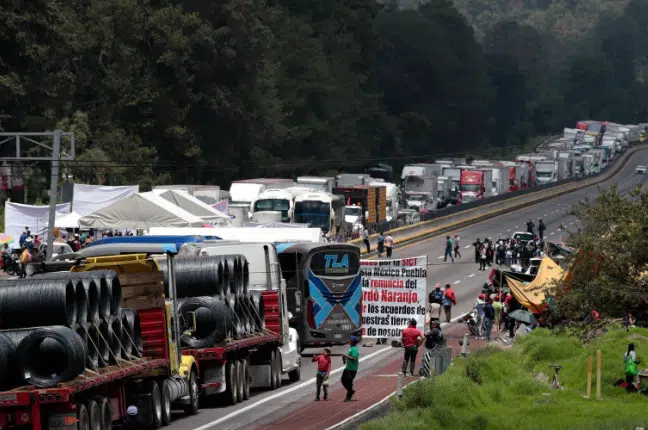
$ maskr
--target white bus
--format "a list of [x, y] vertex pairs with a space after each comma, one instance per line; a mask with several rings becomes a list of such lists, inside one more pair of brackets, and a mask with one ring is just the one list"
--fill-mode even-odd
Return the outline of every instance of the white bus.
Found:
[[281, 222], [286, 223], [293, 222], [294, 203], [296, 196], [304, 192], [308, 192], [308, 190], [295, 188], [289, 188], [285, 189], [269, 189], [262, 192], [254, 203], [252, 209], [252, 218], [255, 219], [255, 214], [263, 212], [281, 212]]
[[337, 234], [344, 222], [344, 213], [345, 203], [343, 198], [326, 192], [312, 192], [298, 195], [295, 200], [294, 218], [294, 222], [308, 224], [312, 227], [321, 228], [324, 233], [328, 235], [332, 235]]

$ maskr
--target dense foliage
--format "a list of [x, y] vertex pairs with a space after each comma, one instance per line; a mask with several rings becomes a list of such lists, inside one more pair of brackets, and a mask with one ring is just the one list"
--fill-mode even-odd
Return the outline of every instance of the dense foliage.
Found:
[[[625, 13], [619, 1], [523, 1], [556, 17], [556, 3], [572, 11], [572, 16], [588, 20], [588, 31], [578, 30], [579, 38], [562, 38], [553, 25], [537, 25], [534, 13], [518, 15], [502, 1], [455, 0], [466, 19], [450, 0], [432, 0], [415, 9], [399, 8], [399, 1], [380, 3], [370, 0], [225, 0], [218, 2], [189, 0], [12, 0], [0, 4], [0, 128], [9, 131], [43, 131], [57, 127], [77, 132], [78, 158], [64, 167], [80, 181], [105, 184], [139, 183], [145, 188], [155, 183], [213, 183], [227, 186], [231, 179], [260, 176], [279, 176], [361, 169], [366, 164], [385, 159], [397, 166], [408, 159], [425, 160], [440, 154], [475, 153], [484, 157], [499, 154], [494, 150], [524, 144], [533, 136], [551, 134], [584, 117], [629, 122], [645, 121], [648, 110], [648, 86], [643, 79], [646, 72], [648, 0], [633, 0]], [[48, 169], [46, 164], [31, 166], [26, 172], [31, 201], [43, 197]], [[617, 17], [606, 14], [614, 2]], [[586, 7], [587, 18], [573, 11]], [[475, 37], [471, 23], [480, 23]], [[9, 149], [0, 147], [0, 156]]]

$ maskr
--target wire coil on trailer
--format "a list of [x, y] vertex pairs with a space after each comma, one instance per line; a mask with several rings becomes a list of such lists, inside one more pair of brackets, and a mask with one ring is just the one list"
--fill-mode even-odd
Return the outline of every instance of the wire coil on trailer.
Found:
[[12, 340], [0, 332], [0, 391], [9, 388], [15, 380], [16, 366], [16, 346]]
[[123, 335], [122, 330], [121, 319], [114, 316], [109, 316], [100, 323], [100, 332], [108, 346], [109, 356], [108, 362], [111, 364], [117, 364], [118, 359], [122, 357], [122, 353], [121, 340]]
[[143, 346], [141, 332], [141, 325], [139, 314], [133, 309], [124, 308], [121, 312], [122, 329], [123, 331], [122, 344], [124, 348], [124, 358], [127, 359], [131, 356], [142, 357], [143, 355]]
[[92, 323], [88, 325], [87, 347], [88, 353], [86, 363], [87, 361], [87, 367], [93, 370], [103, 366], [105, 362], [108, 363], [109, 357], [108, 345], [106, 343], [100, 335], [99, 325]]
[[186, 332], [181, 337], [182, 344], [188, 347], [195, 348], [200, 348], [212, 346], [226, 339], [232, 331], [232, 319], [230, 310], [224, 302], [212, 297], [196, 297], [185, 300], [179, 311], [185, 321], [189, 321], [188, 313], [193, 311], [196, 322], [196, 331], [190, 334]]
[[[178, 298], [191, 297], [215, 296], [223, 294], [224, 289], [224, 284], [226, 277], [222, 258], [217, 256], [215, 257], [205, 256], [194, 258], [181, 258], [175, 259], [176, 287], [176, 293]], [[166, 261], [161, 259], [158, 263], [165, 277], [165, 293], [168, 297], [168, 272]]]
[[264, 298], [261, 291], [254, 290], [249, 293], [255, 309], [256, 310], [255, 319], [259, 331], [263, 331], [265, 328], [265, 307]]
[[85, 371], [86, 357], [86, 345], [75, 331], [67, 327], [61, 326], [52, 326], [33, 329], [33, 331], [21, 340], [16, 352], [16, 360], [20, 376], [28, 383], [41, 388], [53, 387], [60, 383], [73, 379]]
[[121, 285], [117, 273], [111, 270], [99, 270], [88, 272], [95, 281], [106, 285], [110, 299], [110, 315], [118, 316], [122, 305], [122, 294]]
[[77, 314], [76, 291], [73, 281], [62, 279], [32, 279], [18, 282], [0, 282], [0, 328], [7, 329], [26, 327], [56, 325], [64, 325], [68, 326], [75, 322]]
[[53, 280], [66, 280], [70, 281], [74, 284], [76, 295], [77, 310], [76, 321], [79, 322], [93, 321], [96, 317], [98, 310], [98, 293], [94, 284], [87, 277], [85, 272], [74, 272], [65, 271], [61, 272], [48, 272], [35, 275], [29, 279], [43, 282]]

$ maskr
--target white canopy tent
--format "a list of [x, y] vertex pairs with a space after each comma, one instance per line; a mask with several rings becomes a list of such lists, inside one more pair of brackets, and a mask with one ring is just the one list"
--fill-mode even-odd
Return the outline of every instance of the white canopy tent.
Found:
[[213, 236], [217, 236], [224, 240], [230, 240], [244, 242], [314, 242], [316, 243], [325, 241], [324, 240], [321, 228], [258, 228], [254, 227], [228, 228], [182, 228], [154, 227], [149, 230], [148, 235], [155, 236], [178, 235]]
[[83, 184], [75, 184], [73, 190], [72, 210], [84, 216], [95, 212], [107, 206], [136, 194], [139, 192], [139, 185], [127, 186], [107, 186]]
[[164, 189], [154, 189], [152, 192], [188, 212], [204, 220], [206, 223], [222, 225], [226, 225], [231, 223], [231, 218], [211, 206], [192, 196], [184, 190]]
[[55, 227], [60, 228], [79, 228], [79, 220], [82, 216], [74, 211], [70, 213], [60, 217], [58, 213], [55, 222]]
[[149, 229], [153, 227], [201, 227], [205, 225], [205, 221], [168, 201], [152, 192], [134, 194], [79, 219], [80, 228], [117, 229]]

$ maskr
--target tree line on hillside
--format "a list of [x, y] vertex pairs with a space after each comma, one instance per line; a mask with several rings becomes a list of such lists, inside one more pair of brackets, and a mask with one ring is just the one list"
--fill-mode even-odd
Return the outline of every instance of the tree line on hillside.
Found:
[[[602, 20], [588, 36], [567, 43], [572, 56], [558, 55], [566, 41], [528, 25], [495, 16], [483, 36], [476, 37], [472, 27], [450, 0], [433, 0], [413, 9], [401, 9], [397, 2], [380, 4], [372, 0], [225, 0], [218, 2], [191, 0], [14, 0], [0, 5], [0, 127], [6, 131], [39, 131], [57, 128], [76, 132], [78, 158], [63, 167], [80, 182], [118, 185], [138, 182], [145, 189], [156, 183], [199, 183], [227, 185], [230, 180], [249, 177], [331, 173], [338, 170], [360, 171], [364, 165], [387, 159], [397, 166], [410, 158], [421, 161], [439, 155], [470, 153], [493, 155], [495, 149], [525, 144], [530, 137], [558, 132], [582, 118], [611, 118], [618, 122], [637, 122], [646, 120], [648, 93], [645, 77], [647, 0], [633, 0], [617, 18]], [[31, 190], [46, 190], [48, 165], [31, 165], [26, 178]]]

